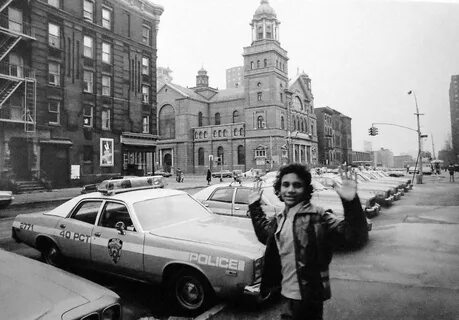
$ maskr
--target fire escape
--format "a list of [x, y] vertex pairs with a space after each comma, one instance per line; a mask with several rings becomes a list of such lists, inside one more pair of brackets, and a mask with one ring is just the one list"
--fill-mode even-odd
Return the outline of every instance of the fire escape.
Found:
[[[22, 21], [22, 11], [15, 9], [10, 6], [12, 0], [4, 0], [0, 2], [0, 122], [15, 123], [23, 125], [25, 132], [35, 132], [36, 128], [36, 81], [34, 71], [30, 68], [23, 65], [23, 56], [15, 51], [22, 43], [20, 42], [36, 40], [31, 33], [31, 25]], [[23, 50], [16, 51], [23, 53]]]

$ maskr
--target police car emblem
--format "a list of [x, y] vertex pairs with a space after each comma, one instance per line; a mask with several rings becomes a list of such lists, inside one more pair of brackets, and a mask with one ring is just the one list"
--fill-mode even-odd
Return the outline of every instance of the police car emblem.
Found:
[[108, 252], [114, 263], [116, 263], [119, 261], [121, 254], [122, 244], [123, 246], [123, 241], [119, 239], [115, 238], [108, 240]]

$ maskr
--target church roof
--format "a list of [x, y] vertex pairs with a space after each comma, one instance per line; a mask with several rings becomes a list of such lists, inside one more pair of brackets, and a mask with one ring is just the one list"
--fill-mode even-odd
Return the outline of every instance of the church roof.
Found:
[[231, 89], [219, 90], [219, 91], [211, 100], [211, 102], [220, 102], [233, 100], [242, 99], [244, 98], [244, 89], [242, 88], [229, 88]]
[[191, 89], [172, 83], [167, 83], [164, 85], [166, 85], [170, 87], [182, 95], [189, 98], [203, 102], [208, 102], [208, 100], [207, 100], [200, 95], [195, 92]]
[[259, 19], [264, 17], [269, 18], [275, 18], [277, 17], [275, 12], [274, 10], [269, 4], [268, 0], [261, 0], [260, 6], [257, 8], [253, 17], [253, 19]]

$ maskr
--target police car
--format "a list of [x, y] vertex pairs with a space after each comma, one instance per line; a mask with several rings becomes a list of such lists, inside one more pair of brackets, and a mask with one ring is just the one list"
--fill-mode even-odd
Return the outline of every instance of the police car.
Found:
[[190, 314], [195, 314], [205, 310], [215, 296], [231, 296], [242, 293], [258, 295], [264, 249], [256, 238], [249, 220], [241, 221], [213, 214], [198, 201], [184, 191], [155, 188], [151, 186], [135, 186], [133, 182], [118, 185], [130, 188], [108, 190], [80, 195], [45, 213], [18, 215], [13, 222], [12, 231], [13, 238], [41, 251], [43, 260], [52, 265], [58, 265], [71, 261], [84, 267], [95, 268], [100, 271], [113, 273], [153, 283], [161, 283], [166, 290], [166, 296], [175, 307]]

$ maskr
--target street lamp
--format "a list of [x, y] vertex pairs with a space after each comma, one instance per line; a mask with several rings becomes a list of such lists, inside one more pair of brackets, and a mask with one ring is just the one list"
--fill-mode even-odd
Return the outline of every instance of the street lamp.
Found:
[[417, 123], [418, 143], [418, 157], [420, 162], [419, 177], [417, 181], [418, 183], [422, 184], [422, 179], [423, 175], [422, 168], [422, 162], [421, 143], [421, 135], [420, 124], [420, 120], [419, 116], [424, 114], [420, 114], [419, 111], [418, 107], [417, 98], [414, 91], [410, 90], [409, 92], [408, 90], [408, 95], [409, 95], [413, 94], [415, 102], [416, 109], [416, 113], [415, 114], [417, 118]]

